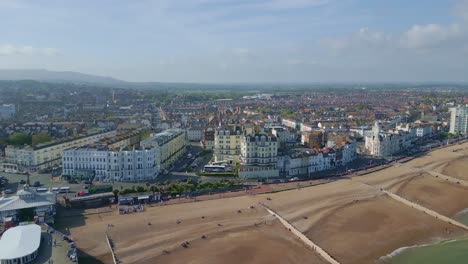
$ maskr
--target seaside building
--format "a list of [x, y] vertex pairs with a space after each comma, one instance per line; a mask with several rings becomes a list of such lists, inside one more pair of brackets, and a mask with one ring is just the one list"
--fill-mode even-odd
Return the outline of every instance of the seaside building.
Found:
[[397, 153], [406, 149], [411, 146], [411, 143], [414, 133], [409, 132], [400, 130], [394, 130], [390, 132], [383, 132], [381, 127], [379, 123], [375, 121], [375, 123], [370, 134], [366, 135], [365, 140], [365, 147], [367, 152], [371, 155], [377, 157], [387, 157]]
[[336, 166], [336, 153], [333, 151], [321, 152], [317, 152], [312, 149], [299, 148], [290, 150], [287, 154], [278, 157], [277, 169], [278, 168], [281, 176], [291, 177], [301, 175], [306, 175], [311, 176], [315, 172], [321, 171], [333, 168]]
[[228, 163], [240, 163], [240, 148], [242, 133], [241, 127], [232, 125], [230, 126], [224, 126], [220, 128], [216, 129], [215, 133], [214, 152], [215, 162], [219, 162], [224, 161]]
[[38, 254], [39, 249], [41, 242], [41, 235], [42, 231], [40, 226], [35, 224], [30, 224], [10, 228], [7, 230], [5, 232], [0, 240], [0, 264], [20, 264], [29, 263], [35, 260]]
[[23, 188], [25, 189], [20, 190], [14, 195], [9, 195], [4, 192], [2, 197], [0, 199], [0, 223], [13, 226], [21, 220], [23, 214], [28, 214], [32, 213], [31, 217], [33, 217], [38, 223], [53, 223], [54, 221], [56, 198], [56, 194], [51, 192], [40, 193], [32, 190], [28, 187]]
[[159, 170], [166, 170], [170, 168], [177, 160], [184, 156], [186, 152], [187, 141], [186, 138], [186, 134], [184, 130], [176, 128], [172, 128], [157, 134], [153, 134], [148, 138], [141, 142], [141, 146], [148, 148], [155, 148], [155, 159], [156, 165]]
[[159, 169], [156, 162], [157, 156], [156, 148], [152, 147], [147, 148], [143, 147], [134, 147], [131, 149], [123, 148], [117, 149], [112, 149], [102, 146], [95, 147], [91, 146], [84, 146], [65, 150], [63, 154], [62, 161], [63, 176], [67, 176], [75, 178], [93, 178], [97, 181], [115, 181], [119, 182], [126, 181], [137, 181], [148, 180], [156, 178], [159, 172]]
[[450, 127], [449, 132], [452, 134], [461, 134], [465, 135], [468, 134], [468, 106], [466, 105], [464, 106], [453, 107], [449, 109], [450, 113]]
[[244, 178], [253, 178], [276, 177], [280, 175], [276, 167], [279, 143], [276, 137], [271, 135], [257, 135], [259, 134], [251, 136], [242, 136], [241, 141], [240, 162], [239, 177]]
[[36, 145], [37, 146], [14, 146], [10, 145], [6, 147], [5, 151], [6, 163], [15, 164], [19, 165], [19, 171], [24, 170], [32, 172], [35, 172], [57, 166], [61, 164], [63, 150], [76, 147], [83, 146], [99, 141], [100, 139], [112, 137], [116, 136], [116, 130], [98, 129], [93, 129], [84, 134], [77, 137], [57, 140]]

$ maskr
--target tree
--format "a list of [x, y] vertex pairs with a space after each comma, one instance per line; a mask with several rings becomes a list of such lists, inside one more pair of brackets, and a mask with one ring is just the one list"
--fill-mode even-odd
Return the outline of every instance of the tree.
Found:
[[29, 135], [22, 133], [15, 133], [8, 138], [8, 143], [14, 145], [18, 146], [29, 145], [32, 143], [32, 137]]
[[41, 132], [37, 134], [32, 136], [32, 145], [34, 146], [38, 144], [51, 141], [53, 138], [49, 136], [47, 132]]
[[113, 190], [115, 201], [119, 200], [118, 199], [118, 196], [120, 192], [119, 190], [115, 189]]
[[158, 192], [161, 190], [156, 186], [154, 185], [150, 187], [150, 191], [154, 193]]
[[147, 190], [142, 186], [138, 186], [137, 185], [136, 192], [141, 193], [145, 192]]

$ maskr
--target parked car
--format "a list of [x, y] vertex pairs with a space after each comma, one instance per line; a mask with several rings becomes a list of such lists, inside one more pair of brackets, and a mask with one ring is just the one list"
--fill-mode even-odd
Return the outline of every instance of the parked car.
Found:
[[25, 180], [21, 180], [20, 183], [20, 184], [24, 185], [22, 184], [26, 184], [26, 181]]
[[40, 181], [35, 181], [33, 185], [33, 187], [40, 187], [41, 185]]

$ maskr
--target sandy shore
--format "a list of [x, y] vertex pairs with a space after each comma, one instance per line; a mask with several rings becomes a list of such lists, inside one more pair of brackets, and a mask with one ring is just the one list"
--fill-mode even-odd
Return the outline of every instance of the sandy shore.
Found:
[[[125, 215], [110, 213], [91, 215], [85, 217], [68, 217], [59, 222], [63, 225], [67, 225], [79, 248], [91, 256], [105, 263], [110, 263], [110, 254], [104, 239], [108, 224], [114, 225], [109, 231], [109, 235], [115, 242], [117, 256], [125, 263], [299, 263], [324, 263], [324, 261], [269, 215], [258, 203], [264, 202], [325, 250], [342, 263], [373, 263], [379, 258], [401, 247], [430, 243], [435, 240], [460, 236], [467, 232], [408, 207], [382, 193], [380, 187], [387, 189], [412, 201], [445, 215], [450, 216], [468, 206], [468, 188], [435, 178], [423, 171], [441, 169], [443, 163], [457, 162], [464, 154], [447, 148], [432, 152], [428, 155], [375, 173], [316, 186], [269, 194], [261, 194], [150, 208], [144, 213]], [[465, 167], [457, 165], [456, 174]], [[187, 248], [181, 245], [189, 241]]]

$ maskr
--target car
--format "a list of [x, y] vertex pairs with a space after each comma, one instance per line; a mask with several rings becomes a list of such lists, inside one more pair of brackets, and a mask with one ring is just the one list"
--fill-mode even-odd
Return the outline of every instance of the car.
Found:
[[40, 187], [41, 185], [40, 181], [35, 181], [33, 185], [33, 187]]
[[78, 183], [76, 179], [72, 178], [67, 181], [69, 182], [67, 183], [74, 184]]
[[26, 181], [25, 180], [21, 180], [20, 183], [21, 184], [26, 184]]
[[14, 192], [10, 189], [5, 189], [4, 192], [6, 194], [13, 194]]

